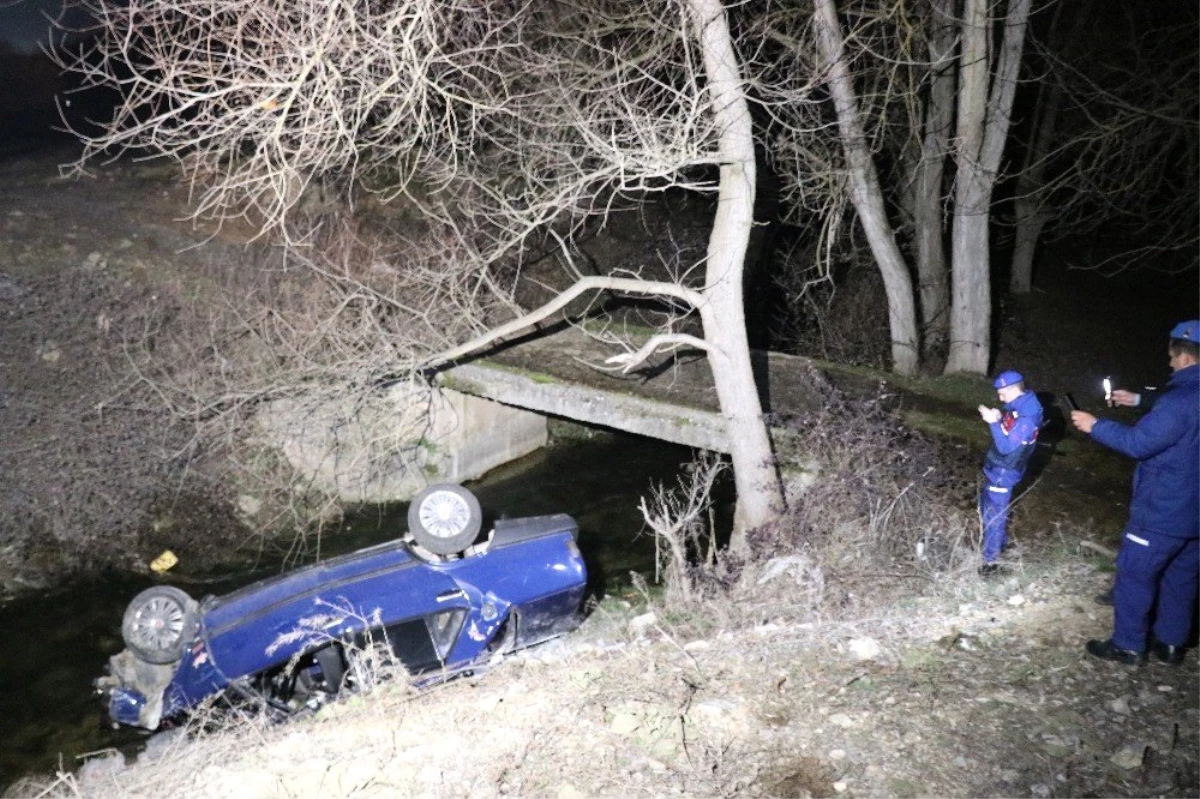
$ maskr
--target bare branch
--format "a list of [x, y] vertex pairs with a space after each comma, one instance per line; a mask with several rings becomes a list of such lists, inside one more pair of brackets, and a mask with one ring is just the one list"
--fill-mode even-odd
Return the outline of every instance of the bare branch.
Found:
[[497, 327], [463, 344], [440, 353], [425, 360], [422, 364], [423, 369], [451, 362], [527, 329], [566, 307], [576, 298], [588, 292], [608, 290], [632, 294], [673, 297], [685, 301], [698, 308], [706, 303], [703, 294], [675, 283], [645, 281], [636, 279], [599, 276], [592, 276], [583, 278], [548, 302], [533, 311]]
[[606, 359], [605, 363], [621, 366], [622, 373], [627, 373], [644, 362], [656, 352], [662, 349], [672, 350], [687, 346], [707, 352], [713, 347], [707, 341], [685, 334], [662, 334], [653, 336], [641, 347], [635, 351], [612, 356]]

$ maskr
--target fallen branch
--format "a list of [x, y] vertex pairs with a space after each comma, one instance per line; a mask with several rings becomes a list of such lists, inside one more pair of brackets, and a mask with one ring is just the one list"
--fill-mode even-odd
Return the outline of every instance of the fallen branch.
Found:
[[1104, 546], [1087, 540], [1080, 540], [1080, 548], [1087, 549], [1110, 558], [1115, 558], [1117, 554], [1115, 551]]
[[632, 278], [590, 276], [580, 280], [551, 300], [533, 311], [497, 327], [461, 345], [430, 357], [420, 367], [427, 369], [451, 362], [532, 326], [565, 307], [585, 292], [607, 290], [635, 294], [673, 297], [699, 308], [706, 301], [703, 293], [672, 282], [648, 281]]

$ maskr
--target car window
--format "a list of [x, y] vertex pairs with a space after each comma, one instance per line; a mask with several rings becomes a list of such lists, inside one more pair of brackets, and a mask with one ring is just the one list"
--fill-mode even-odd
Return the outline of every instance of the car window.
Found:
[[444, 609], [428, 616], [397, 623], [384, 627], [384, 634], [391, 649], [410, 672], [416, 674], [437, 669], [441, 667], [461, 629], [466, 612], [460, 608]]

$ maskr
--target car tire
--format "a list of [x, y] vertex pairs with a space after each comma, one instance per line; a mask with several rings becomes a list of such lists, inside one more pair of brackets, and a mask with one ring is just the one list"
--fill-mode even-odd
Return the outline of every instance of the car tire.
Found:
[[178, 660], [195, 632], [198, 616], [198, 605], [187, 593], [171, 586], [154, 586], [141, 592], [131, 601], [124, 614], [122, 625], [122, 634], [126, 647], [141, 660], [153, 664], [168, 664]]
[[482, 511], [477, 498], [468, 490], [456, 484], [435, 484], [424, 489], [412, 500], [408, 513], [409, 530], [418, 545], [437, 555], [449, 555], [458, 553], [470, 546], [477, 538], [482, 526]]

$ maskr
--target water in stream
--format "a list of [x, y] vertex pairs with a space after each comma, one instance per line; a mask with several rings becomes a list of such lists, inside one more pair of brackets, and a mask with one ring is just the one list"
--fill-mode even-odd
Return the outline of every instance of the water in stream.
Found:
[[[152, 581], [135, 575], [112, 575], [103, 579], [16, 601], [0, 609], [0, 637], [6, 648], [0, 660], [0, 790], [27, 772], [51, 773], [61, 760], [64, 769], [75, 770], [80, 755], [110, 747], [125, 747], [146, 736], [136, 731], [109, 729], [102, 718], [101, 703], [91, 690], [91, 680], [99, 675], [109, 656], [121, 650], [120, 624], [125, 605]], [[622, 582], [631, 570], [651, 572], [655, 545], [650, 537], [637, 535], [643, 527], [636, 503], [653, 481], [674, 484], [681, 465], [691, 459], [691, 450], [631, 436], [606, 436], [554, 446], [497, 470], [469, 486], [478, 495], [486, 514], [511, 517], [567, 511], [580, 525], [580, 543], [595, 587]], [[327, 557], [393, 538], [406, 527], [406, 506], [367, 509], [346, 520], [346, 531], [326, 537], [321, 547]], [[242, 572], [198, 585], [168, 579], [195, 596], [225, 592], [279, 570], [277, 565], [264, 571]]]

